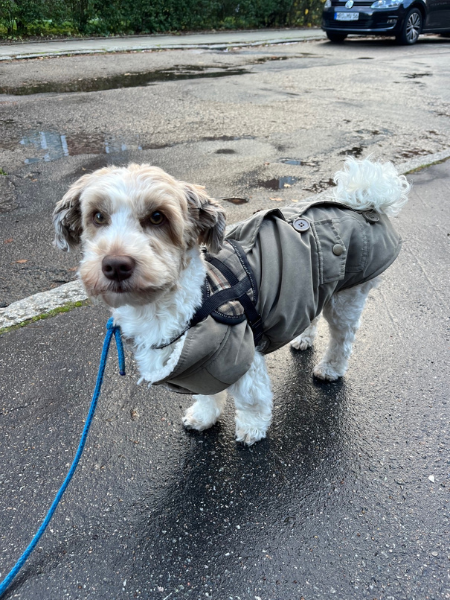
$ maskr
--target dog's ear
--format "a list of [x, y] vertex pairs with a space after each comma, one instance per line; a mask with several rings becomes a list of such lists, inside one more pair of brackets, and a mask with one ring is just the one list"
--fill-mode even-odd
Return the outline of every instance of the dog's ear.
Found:
[[54, 246], [68, 252], [79, 244], [82, 231], [82, 225], [80, 203], [80, 197], [83, 191], [92, 180], [93, 174], [87, 174], [78, 179], [69, 189], [62, 199], [56, 205], [53, 214], [53, 221], [55, 232]]
[[223, 244], [226, 223], [225, 212], [218, 202], [208, 196], [202, 186], [190, 184], [184, 184], [190, 217], [193, 222], [196, 229], [198, 242], [206, 245], [210, 252], [216, 253], [222, 248]]

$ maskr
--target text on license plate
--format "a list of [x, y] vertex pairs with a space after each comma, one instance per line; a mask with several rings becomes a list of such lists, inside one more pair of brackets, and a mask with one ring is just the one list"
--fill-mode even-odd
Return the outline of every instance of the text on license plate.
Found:
[[357, 12], [351, 12], [353, 13], [347, 12], [335, 12], [335, 20], [344, 21], [354, 21], [359, 19], [359, 13]]

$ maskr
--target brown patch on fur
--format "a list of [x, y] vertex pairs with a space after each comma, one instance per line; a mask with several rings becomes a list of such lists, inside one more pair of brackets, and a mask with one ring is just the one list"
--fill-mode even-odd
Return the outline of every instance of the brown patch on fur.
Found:
[[54, 245], [66, 251], [77, 246], [80, 242], [82, 231], [82, 224], [80, 202], [81, 195], [87, 186], [91, 184], [95, 179], [100, 177], [111, 169], [105, 168], [97, 171], [91, 174], [84, 175], [73, 184], [65, 195], [56, 205], [53, 214], [53, 221], [56, 233]]
[[192, 184], [184, 183], [189, 207], [189, 213], [194, 225], [198, 242], [207, 246], [211, 253], [216, 253], [222, 248], [226, 223], [225, 212], [218, 202], [208, 196], [204, 190], [204, 187]]
[[[197, 243], [205, 243], [212, 252], [218, 251], [222, 245], [225, 227], [225, 213], [215, 200], [209, 198], [202, 187], [178, 181], [156, 166], [131, 164], [128, 168], [108, 167], [82, 177], [74, 184], [55, 208], [54, 219], [56, 234], [55, 244], [66, 250], [82, 240], [84, 254], [80, 269], [80, 275], [89, 295], [102, 296], [108, 304], [115, 305], [126, 298], [128, 303], [141, 304], [165, 290], [171, 289], [176, 286], [181, 271], [187, 264], [187, 251]], [[102, 262], [105, 257], [112, 255], [130, 256], [137, 263], [133, 275], [116, 289], [102, 273]], [[149, 220], [150, 215], [158, 210], [166, 218], [160, 225], [154, 225]], [[93, 218], [97, 212], [101, 212], [106, 220], [104, 224], [94, 225]]]

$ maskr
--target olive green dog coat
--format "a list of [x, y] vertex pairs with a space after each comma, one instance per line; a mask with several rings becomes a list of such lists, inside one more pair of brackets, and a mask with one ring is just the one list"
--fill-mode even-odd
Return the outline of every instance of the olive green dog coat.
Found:
[[[386, 216], [372, 211], [359, 212], [336, 202], [319, 201], [286, 208], [261, 211], [244, 221], [233, 225], [227, 233], [224, 248], [215, 256], [234, 273], [234, 279], [246, 288], [246, 302], [256, 303], [256, 312], [261, 316], [260, 333], [256, 340], [258, 351], [267, 354], [288, 343], [304, 331], [334, 293], [370, 280], [385, 271], [397, 257], [401, 246], [401, 239]], [[170, 375], [154, 384], [165, 384], [173, 391], [210, 395], [226, 389], [246, 373], [252, 363], [255, 351], [254, 331], [241, 303], [237, 299], [224, 304], [188, 330], [178, 363]], [[207, 299], [230, 285], [214, 265], [207, 262]], [[251, 268], [250, 274], [233, 246], [233, 242], [238, 242]]]

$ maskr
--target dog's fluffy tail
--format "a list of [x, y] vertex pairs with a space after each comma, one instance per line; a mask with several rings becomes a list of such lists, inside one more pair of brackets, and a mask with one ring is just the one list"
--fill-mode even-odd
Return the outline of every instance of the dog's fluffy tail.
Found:
[[391, 162], [383, 163], [374, 163], [367, 159], [359, 161], [350, 156], [346, 161], [343, 170], [337, 172], [334, 178], [337, 187], [333, 190], [333, 199], [357, 210], [373, 210], [391, 216], [397, 215], [408, 200], [408, 193], [411, 187], [404, 175], [399, 175]]

